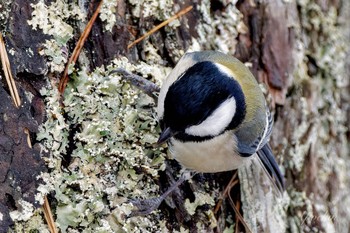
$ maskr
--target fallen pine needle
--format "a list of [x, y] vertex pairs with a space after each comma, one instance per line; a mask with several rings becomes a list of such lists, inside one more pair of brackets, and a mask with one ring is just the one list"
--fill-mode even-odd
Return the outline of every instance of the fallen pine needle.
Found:
[[21, 102], [16, 85], [11, 72], [10, 64], [7, 53], [5, 45], [2, 34], [0, 32], [0, 57], [5, 77], [9, 88], [10, 94], [14, 102], [14, 103], [17, 108], [21, 105]]
[[[43, 207], [44, 217], [48, 225], [49, 231], [52, 233], [58, 233], [58, 231], [55, 224], [54, 219], [52, 215], [52, 212], [47, 198], [45, 195], [44, 199], [44, 203]], [[24, 130], [25, 134], [27, 134], [27, 141], [29, 148], [32, 148], [32, 145], [30, 137], [29, 131], [26, 127]]]
[[236, 171], [233, 175], [231, 179], [226, 187], [223, 192], [214, 210], [214, 214], [217, 214], [222, 204], [223, 200], [227, 198], [228, 194], [231, 190], [238, 182], [237, 175], [238, 177], [238, 172]]
[[[240, 213], [239, 208], [240, 210], [240, 205], [238, 201], [237, 206], [234, 203], [231, 197], [230, 193], [231, 189], [238, 183], [237, 175], [238, 177], [238, 172], [236, 171], [232, 177], [230, 181], [223, 192], [221, 197], [216, 206], [214, 210], [214, 214], [217, 214], [221, 206], [224, 199], [228, 197], [230, 204], [232, 207], [236, 215], [236, 230], [238, 229], [238, 221], [240, 221], [245, 228], [246, 232], [250, 233], [252, 232], [241, 214]], [[238, 231], [234, 231], [237, 232], [239, 232]]]
[[55, 223], [52, 214], [51, 209], [47, 198], [45, 195], [44, 199], [44, 203], [43, 208], [44, 212], [44, 216], [48, 225], [49, 229], [51, 233], [58, 233], [58, 231], [55, 225]]
[[129, 49], [144, 39], [160, 29], [161, 28], [173, 21], [181, 16], [185, 14], [191, 10], [192, 10], [193, 6], [190, 6], [180, 11], [170, 18], [164, 21], [150, 30], [150, 31], [145, 34], [128, 45], [127, 48]]
[[244, 226], [247, 233], [252, 233], [252, 232], [244, 219], [242, 215], [241, 215], [239, 210], [234, 203], [231, 197], [230, 192], [228, 194], [228, 198], [231, 205], [236, 215], [236, 216], [243, 225]]
[[[238, 217], [236, 217], [235, 224], [235, 231], [233, 232], [239, 232], [239, 221], [240, 221]], [[241, 202], [237, 201], [237, 206], [236, 207], [239, 211], [240, 207], [240, 203]]]
[[26, 129], [25, 127], [24, 132], [27, 136], [27, 143], [30, 149], [31, 147], [32, 149], [32, 143], [30, 137], [30, 133], [27, 127]]
[[98, 6], [92, 17], [86, 26], [82, 34], [79, 39], [75, 48], [65, 68], [64, 73], [59, 83], [59, 87], [58, 88], [61, 94], [62, 93], [63, 93], [68, 82], [68, 71], [69, 65], [76, 62], [80, 54], [80, 52], [87, 38], [91, 31], [93, 25], [100, 11], [101, 7], [103, 3], [103, 0], [101, 0], [101, 1]]

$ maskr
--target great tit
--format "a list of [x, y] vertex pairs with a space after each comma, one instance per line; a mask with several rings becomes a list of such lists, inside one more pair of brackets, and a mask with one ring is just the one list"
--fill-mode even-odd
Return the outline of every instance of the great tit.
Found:
[[284, 179], [268, 143], [272, 129], [273, 121], [264, 96], [255, 78], [246, 66], [237, 59], [224, 53], [213, 51], [187, 52], [180, 60], [164, 82], [159, 93], [157, 112], [162, 131], [158, 143], [167, 142], [171, 153], [176, 160], [186, 168], [199, 172], [212, 173], [233, 170], [243, 166], [256, 154], [261, 161], [264, 169], [273, 180], [279, 190], [284, 191]]

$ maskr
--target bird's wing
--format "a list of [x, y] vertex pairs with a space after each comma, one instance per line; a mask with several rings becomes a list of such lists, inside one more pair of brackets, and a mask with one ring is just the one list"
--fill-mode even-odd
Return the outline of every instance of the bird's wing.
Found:
[[246, 123], [244, 127], [239, 129], [234, 133], [237, 138], [238, 145], [238, 152], [243, 156], [247, 157], [255, 153], [263, 147], [268, 141], [272, 131], [273, 124], [273, 120], [269, 110], [267, 108], [265, 117], [259, 121], [254, 121]]
[[243, 157], [247, 157], [257, 153], [259, 161], [263, 169], [277, 189], [282, 193], [284, 189], [284, 179], [270, 147], [268, 144], [268, 141], [272, 131], [273, 121], [272, 117], [269, 110], [267, 108], [265, 119], [265, 123], [263, 127], [261, 127], [254, 125], [249, 126], [249, 124], [235, 133], [237, 137], [238, 147], [238, 151]]

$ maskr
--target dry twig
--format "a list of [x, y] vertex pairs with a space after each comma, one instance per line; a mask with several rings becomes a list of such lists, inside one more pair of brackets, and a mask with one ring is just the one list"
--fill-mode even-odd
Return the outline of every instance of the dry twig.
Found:
[[142, 77], [135, 74], [129, 72], [122, 68], [118, 68], [114, 70], [113, 70], [108, 74], [110, 75], [116, 73], [123, 75], [124, 79], [128, 81], [134, 86], [141, 90], [146, 94], [153, 98], [155, 97], [154, 94], [155, 93], [159, 93], [160, 89], [157, 85], [150, 81]]

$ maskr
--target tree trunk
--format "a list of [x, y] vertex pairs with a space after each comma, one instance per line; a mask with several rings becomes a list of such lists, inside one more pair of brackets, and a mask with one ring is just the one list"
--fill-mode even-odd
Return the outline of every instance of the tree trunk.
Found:
[[[33, 231], [48, 232], [48, 224], [41, 207], [46, 195], [49, 200], [56, 226], [62, 232], [96, 231], [101, 232], [187, 232], [349, 232], [350, 224], [349, 124], [350, 114], [349, 74], [350, 4], [347, 0], [333, 1], [319, 1], [245, 0], [234, 2], [222, 0], [184, 1], [105, 1], [76, 62], [70, 65], [68, 71], [69, 82], [63, 94], [59, 93], [58, 86], [68, 61], [79, 39], [99, 5], [98, 1], [0, 1], [0, 24], [13, 75], [22, 104], [16, 109], [11, 98], [11, 87], [5, 79], [5, 73], [1, 73], [0, 138], [0, 231], [28, 232]], [[238, 208], [249, 228], [240, 222], [228, 198], [215, 210], [221, 194], [235, 171], [216, 174], [199, 174], [183, 184], [155, 211], [145, 216], [128, 217], [133, 207], [129, 200], [159, 196], [176, 180], [181, 168], [169, 155], [166, 147], [153, 148], [160, 131], [155, 118], [155, 100], [131, 85], [118, 74], [108, 74], [114, 69], [121, 68], [145, 78], [159, 85], [183, 54], [188, 50], [221, 50], [236, 57], [247, 64], [260, 83], [274, 116], [275, 123], [270, 143], [286, 180], [286, 192], [278, 195], [256, 161], [238, 171], [239, 181], [229, 192], [233, 202]], [[128, 44], [188, 6], [193, 6], [192, 10], [149, 36], [133, 47], [128, 48]]]

